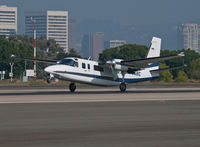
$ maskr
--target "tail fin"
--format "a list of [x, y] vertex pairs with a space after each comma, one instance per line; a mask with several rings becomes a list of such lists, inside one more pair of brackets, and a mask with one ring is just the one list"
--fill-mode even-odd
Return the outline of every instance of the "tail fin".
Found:
[[161, 43], [161, 39], [159, 38], [153, 37], [151, 44], [151, 46], [148, 53], [147, 58], [160, 57]]

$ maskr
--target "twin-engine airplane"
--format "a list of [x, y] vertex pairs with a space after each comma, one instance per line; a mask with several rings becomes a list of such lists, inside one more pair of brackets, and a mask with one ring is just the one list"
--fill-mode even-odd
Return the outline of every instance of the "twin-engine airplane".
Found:
[[[75, 83], [82, 83], [101, 86], [115, 86], [119, 85], [120, 91], [125, 93], [126, 89], [126, 84], [131, 83], [143, 81], [151, 80], [160, 76], [160, 72], [167, 70], [175, 69], [173, 68], [164, 69], [159, 69], [159, 64], [158, 62], [162, 61], [181, 57], [185, 56], [183, 52], [179, 54], [174, 56], [170, 56], [160, 57], [161, 42], [160, 38], [153, 37], [149, 51], [147, 56], [145, 59], [133, 60], [128, 60], [128, 61], [120, 59], [114, 59], [103, 63], [95, 61], [71, 57], [69, 58], [65, 58], [59, 61], [50, 60], [36, 59], [37, 62], [42, 62], [49, 63], [54, 65], [49, 66], [44, 69], [50, 76], [47, 79], [48, 84], [53, 78], [58, 78], [56, 79], [70, 81], [69, 90], [73, 93], [76, 89]], [[21, 58], [27, 60], [33, 60], [35, 59], [29, 58]], [[13, 55], [11, 57], [17, 57]]]

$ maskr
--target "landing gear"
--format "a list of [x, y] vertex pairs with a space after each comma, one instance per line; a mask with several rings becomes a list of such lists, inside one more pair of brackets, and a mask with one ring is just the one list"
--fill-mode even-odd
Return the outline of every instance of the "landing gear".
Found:
[[125, 71], [122, 71], [122, 82], [119, 86], [121, 92], [126, 92], [126, 86], [124, 78], [126, 73]]
[[119, 87], [121, 92], [126, 92], [126, 85], [123, 81], [123, 83], [121, 83]]
[[54, 75], [50, 74], [47, 76], [47, 83], [52, 83], [50, 82], [54, 79]]
[[72, 92], [75, 92], [76, 88], [76, 84], [75, 83], [71, 83], [69, 86], [69, 90]]
[[51, 78], [47, 78], [47, 83], [51, 83]]

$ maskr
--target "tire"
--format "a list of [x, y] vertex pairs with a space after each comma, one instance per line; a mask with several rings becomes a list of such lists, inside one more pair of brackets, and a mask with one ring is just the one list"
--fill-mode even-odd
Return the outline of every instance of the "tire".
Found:
[[76, 88], [76, 87], [75, 83], [71, 83], [69, 86], [70, 93], [71, 92], [75, 92]]
[[51, 83], [51, 79], [49, 78], [47, 78], [47, 83]]
[[121, 83], [119, 87], [121, 92], [126, 92], [126, 84], [125, 83]]

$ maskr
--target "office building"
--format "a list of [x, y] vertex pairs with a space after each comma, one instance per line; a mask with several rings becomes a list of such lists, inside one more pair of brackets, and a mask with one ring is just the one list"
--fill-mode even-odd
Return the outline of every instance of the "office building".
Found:
[[82, 57], [87, 58], [91, 57], [93, 60], [98, 61], [99, 56], [100, 52], [101, 54], [105, 48], [104, 45], [104, 34], [102, 33], [97, 33], [95, 34], [88, 34], [83, 36], [82, 43], [81, 53]]
[[197, 51], [195, 52], [200, 52], [199, 47], [199, 33], [200, 33], [199, 29], [198, 24], [182, 24], [178, 29], [178, 49], [189, 49]]
[[82, 40], [81, 47], [81, 55], [84, 59], [85, 58], [93, 57], [93, 34], [87, 34], [85, 35], [84, 35]]
[[69, 19], [69, 48], [76, 48], [76, 20], [72, 19]]
[[104, 48], [104, 34], [102, 33], [97, 33], [93, 35], [93, 59], [96, 61], [98, 61], [99, 57], [99, 54], [103, 52]]
[[127, 43], [126, 42], [125, 40], [110, 40], [110, 48], [113, 48], [121, 46]]
[[40, 38], [42, 35], [46, 40], [47, 38], [47, 13], [45, 12], [26, 12], [25, 15], [25, 34], [29, 36], [33, 37], [34, 33], [34, 19], [36, 22], [36, 26], [37, 34], [36, 32], [37, 38]]
[[43, 12], [26, 12], [25, 15], [25, 34], [30, 35], [28, 36], [33, 36], [34, 32], [34, 25], [33, 21], [36, 21], [36, 27], [37, 37], [41, 37], [42, 35], [45, 39], [49, 40], [50, 39], [55, 39], [56, 43], [62, 47], [65, 52], [68, 52], [68, 11], [47, 11]]
[[16, 35], [17, 33], [17, 7], [8, 7], [5, 5], [0, 5], [0, 36], [6, 36], [6, 37], [10, 35]]

